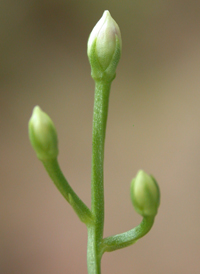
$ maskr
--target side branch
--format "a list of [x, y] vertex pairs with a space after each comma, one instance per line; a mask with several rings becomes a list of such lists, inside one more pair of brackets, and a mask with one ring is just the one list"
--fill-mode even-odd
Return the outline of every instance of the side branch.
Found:
[[87, 225], [92, 223], [93, 222], [93, 218], [92, 214], [90, 210], [85, 204], [78, 196], [71, 187], [64, 176], [59, 166], [57, 159], [55, 159], [57, 158], [49, 160], [43, 161], [42, 162], [45, 168], [55, 185], [63, 196], [69, 203], [77, 214], [81, 221]]
[[126, 232], [112, 236], [108, 237], [103, 239], [102, 246], [102, 254], [105, 252], [110, 252], [119, 249], [129, 246], [133, 244], [139, 239], [149, 232], [154, 222], [154, 216], [152, 217], [144, 217], [141, 223], [136, 227]]

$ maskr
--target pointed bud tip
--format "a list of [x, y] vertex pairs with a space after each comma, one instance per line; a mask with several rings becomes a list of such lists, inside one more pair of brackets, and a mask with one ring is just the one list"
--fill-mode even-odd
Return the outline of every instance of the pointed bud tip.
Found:
[[89, 37], [88, 42], [88, 46], [87, 51], [92, 70], [92, 74], [94, 74], [94, 78], [98, 78], [99, 75], [106, 74], [111, 78], [115, 75], [117, 65], [119, 61], [121, 55], [122, 43], [120, 30], [118, 25], [115, 21], [111, 16], [109, 10], [105, 10], [101, 18], [97, 23], [93, 29]]
[[131, 184], [131, 196], [132, 202], [136, 211], [141, 215], [144, 216], [154, 216], [158, 213], [157, 212], [160, 202], [160, 193], [158, 185], [155, 179], [151, 176], [146, 173], [142, 170], [140, 170], [132, 181]]
[[57, 157], [58, 153], [57, 139], [57, 135], [55, 127], [52, 121], [48, 115], [44, 112], [43, 112], [39, 106], [35, 106], [31, 117], [29, 121], [29, 136], [31, 144], [40, 160], [44, 160]]

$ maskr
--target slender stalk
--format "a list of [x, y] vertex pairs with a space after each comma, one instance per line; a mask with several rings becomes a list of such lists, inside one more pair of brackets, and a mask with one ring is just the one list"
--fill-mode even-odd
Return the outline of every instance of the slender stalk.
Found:
[[105, 238], [102, 243], [102, 253], [106, 252], [110, 252], [116, 250], [129, 246], [133, 244], [139, 239], [149, 232], [149, 231], [153, 225], [155, 216], [150, 216], [148, 217], [144, 217], [141, 223], [136, 227], [126, 232], [116, 235]]
[[104, 148], [106, 128], [108, 109], [109, 97], [111, 82], [99, 81], [95, 81], [95, 89], [94, 110], [93, 119], [92, 152], [92, 169], [91, 198], [91, 211], [94, 219], [94, 223], [88, 226], [88, 248], [87, 252], [88, 270], [88, 274], [100, 274], [100, 263], [102, 254], [101, 249], [101, 245], [103, 237], [104, 219], [104, 175], [103, 171], [104, 159]]
[[64, 197], [71, 205], [75, 211], [82, 222], [86, 223], [86, 225], [87, 225], [93, 222], [93, 220], [92, 215], [90, 210], [84, 203], [77, 195], [73, 190], [67, 181], [62, 172], [59, 166], [58, 162], [56, 158], [48, 160], [42, 161], [44, 166], [48, 173], [51, 178], [58, 189]]

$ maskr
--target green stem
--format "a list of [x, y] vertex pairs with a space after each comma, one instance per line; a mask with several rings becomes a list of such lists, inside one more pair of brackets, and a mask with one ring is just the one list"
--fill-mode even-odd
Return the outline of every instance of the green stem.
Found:
[[57, 159], [55, 159], [57, 158], [49, 160], [43, 161], [42, 162], [49, 175], [58, 189], [64, 197], [70, 204], [73, 208], [82, 222], [86, 223], [87, 226], [93, 222], [93, 218], [90, 210], [89, 209], [73, 190], [67, 181], [62, 172], [59, 166]]
[[131, 245], [146, 234], [147, 234], [153, 225], [155, 216], [152, 216], [148, 217], [144, 217], [141, 223], [136, 227], [124, 233], [123, 233], [103, 239], [102, 246], [102, 252], [109, 252], [126, 247]]
[[92, 214], [94, 218], [94, 223], [88, 226], [88, 247], [87, 252], [88, 270], [88, 274], [100, 274], [100, 264], [102, 253], [101, 246], [103, 237], [104, 219], [104, 175], [103, 171], [104, 157], [104, 148], [106, 127], [107, 119], [109, 98], [111, 82], [99, 81], [95, 81], [95, 89], [94, 110], [93, 119], [92, 152], [92, 167], [91, 200], [91, 208]]

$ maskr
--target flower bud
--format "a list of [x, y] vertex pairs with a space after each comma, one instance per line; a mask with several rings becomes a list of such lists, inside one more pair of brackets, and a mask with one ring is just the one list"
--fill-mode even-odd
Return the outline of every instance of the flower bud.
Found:
[[52, 121], [48, 115], [44, 112], [41, 110], [39, 106], [35, 106], [31, 117], [29, 121], [29, 136], [31, 144], [34, 149], [36, 153], [38, 158], [43, 161], [44, 160], [52, 159], [57, 157], [58, 155], [58, 143], [56, 130], [54, 125]]
[[105, 10], [101, 18], [95, 26], [92, 31], [89, 37], [88, 42], [88, 47], [87, 52], [92, 71], [92, 76], [95, 80], [102, 79], [104, 76], [106, 80], [111, 81], [114, 79], [116, 72], [116, 68], [120, 58], [121, 54], [122, 43], [120, 30], [117, 24], [111, 16], [109, 11]]
[[157, 212], [160, 202], [160, 193], [158, 185], [154, 178], [145, 173], [142, 169], [137, 174], [136, 178], [133, 179], [131, 183], [131, 197], [133, 205], [135, 209], [138, 213], [144, 217], [150, 216], [154, 216], [158, 213]]

